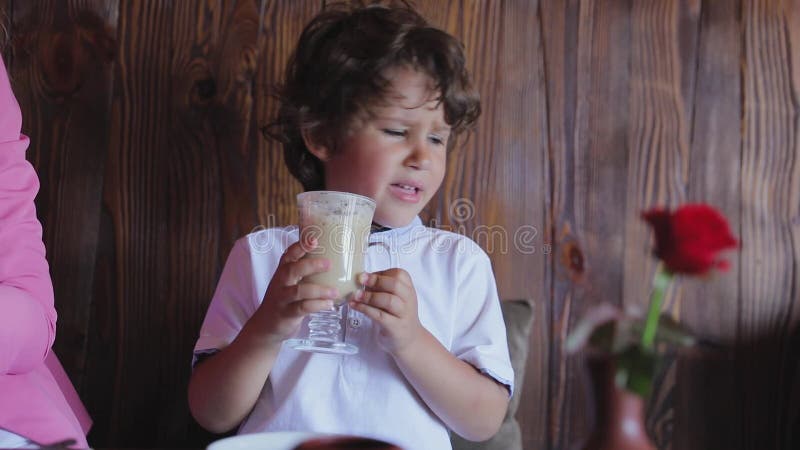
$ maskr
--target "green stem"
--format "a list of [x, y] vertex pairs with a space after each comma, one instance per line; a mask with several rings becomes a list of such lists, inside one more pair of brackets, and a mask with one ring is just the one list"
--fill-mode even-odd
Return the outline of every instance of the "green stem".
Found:
[[643, 330], [641, 343], [644, 350], [651, 350], [654, 344], [661, 309], [663, 302], [666, 289], [671, 280], [672, 276], [669, 272], [663, 269], [663, 265], [660, 264], [656, 271], [653, 284], [654, 286], [652, 291], [644, 330]]

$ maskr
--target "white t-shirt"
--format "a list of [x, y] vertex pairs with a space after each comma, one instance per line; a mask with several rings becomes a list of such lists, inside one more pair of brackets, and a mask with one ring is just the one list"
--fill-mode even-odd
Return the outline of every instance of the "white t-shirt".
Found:
[[[345, 341], [358, 345], [359, 354], [346, 356], [301, 352], [283, 346], [254, 408], [239, 428], [239, 434], [269, 431], [309, 431], [367, 436], [392, 442], [408, 450], [451, 449], [447, 427], [425, 404], [404, 377], [389, 354], [383, 351], [377, 343], [379, 326], [358, 311], [348, 311]], [[399, 266], [409, 273], [416, 289], [420, 323], [453, 354], [513, 390], [513, 372], [510, 362], [503, 319], [489, 257], [475, 242], [458, 234], [426, 227], [417, 218], [408, 226], [372, 234], [365, 262], [366, 271], [373, 272]], [[224, 348], [231, 343], [260, 304], [281, 256], [287, 247], [299, 239], [297, 227], [263, 229], [237, 241], [228, 258], [195, 347], [195, 355]], [[297, 335], [306, 333], [305, 322]]]

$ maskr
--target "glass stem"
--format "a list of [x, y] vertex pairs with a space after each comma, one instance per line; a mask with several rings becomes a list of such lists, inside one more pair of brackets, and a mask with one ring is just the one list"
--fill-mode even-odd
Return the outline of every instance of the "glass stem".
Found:
[[343, 304], [339, 304], [329, 311], [320, 311], [310, 314], [310, 320], [308, 325], [309, 329], [309, 338], [319, 340], [331, 342], [338, 342], [341, 338], [341, 328], [342, 310]]

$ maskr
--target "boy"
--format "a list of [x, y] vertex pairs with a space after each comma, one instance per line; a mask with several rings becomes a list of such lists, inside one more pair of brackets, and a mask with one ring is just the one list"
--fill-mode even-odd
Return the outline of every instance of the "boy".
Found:
[[286, 164], [306, 190], [337, 190], [368, 196], [376, 201], [375, 225], [365, 263], [370, 272], [359, 275], [367, 290], [350, 301], [346, 338], [361, 350], [356, 356], [315, 355], [280, 347], [284, 340], [295, 336], [307, 314], [331, 308], [337, 293], [321, 286], [298, 282], [306, 275], [327, 270], [327, 260], [300, 259], [308, 249], [300, 246], [297, 227], [265, 230], [237, 241], [226, 264], [194, 351], [203, 361], [195, 365], [189, 388], [190, 409], [200, 425], [219, 433], [240, 425], [239, 433], [297, 430], [359, 435], [390, 441], [408, 449], [450, 449], [448, 429], [472, 440], [486, 440], [499, 429], [513, 385], [503, 321], [489, 258], [474, 242], [462, 236], [424, 227], [417, 216], [443, 182], [447, 154], [457, 136], [472, 125], [481, 111], [466, 71], [463, 52], [454, 37], [431, 27], [410, 7], [373, 5], [365, 7], [336, 6], [324, 11], [307, 25], [287, 68], [278, 116], [268, 132], [283, 143]]

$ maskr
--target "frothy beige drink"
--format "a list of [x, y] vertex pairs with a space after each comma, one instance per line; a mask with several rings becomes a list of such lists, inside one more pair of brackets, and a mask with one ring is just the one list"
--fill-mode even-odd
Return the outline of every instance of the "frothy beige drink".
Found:
[[306, 254], [305, 258], [327, 258], [331, 263], [329, 271], [305, 276], [301, 282], [309, 282], [338, 289], [339, 295], [336, 304], [343, 303], [350, 294], [358, 290], [360, 286], [356, 279], [357, 275], [364, 271], [364, 257], [368, 243], [368, 238], [375, 207], [374, 201], [366, 197], [349, 193], [330, 191], [311, 191], [297, 195], [300, 218], [301, 239], [307, 247], [312, 238], [317, 238], [318, 246]]

